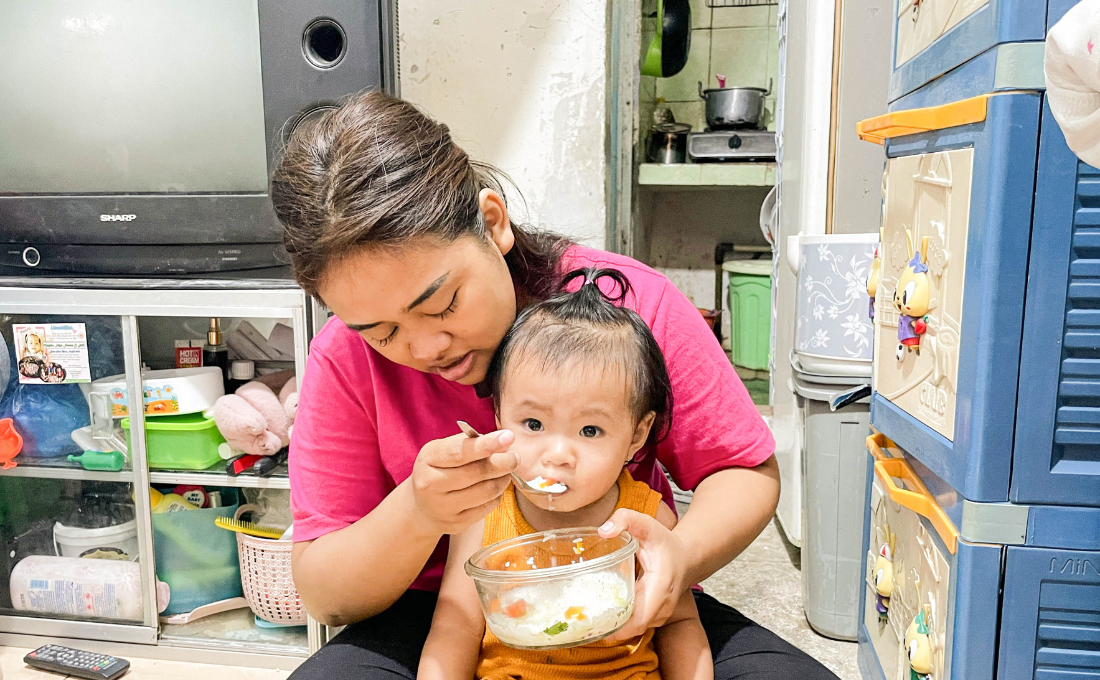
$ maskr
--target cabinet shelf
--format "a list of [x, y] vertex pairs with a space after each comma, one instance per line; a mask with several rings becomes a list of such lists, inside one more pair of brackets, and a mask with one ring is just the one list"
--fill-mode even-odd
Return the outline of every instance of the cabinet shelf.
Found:
[[[223, 487], [289, 489], [290, 485], [286, 465], [276, 468], [276, 473], [268, 477], [246, 474], [235, 477], [227, 474], [221, 469], [213, 469], [205, 471], [186, 471], [158, 470], [150, 471], [149, 479], [152, 484], [194, 484]], [[0, 476], [111, 482], [130, 483], [134, 481], [133, 470], [123, 470], [118, 472], [85, 470], [77, 464], [58, 459], [56, 463], [30, 463], [16, 459], [20, 464], [12, 469], [0, 471]]]
[[133, 471], [128, 469], [115, 472], [111, 471], [92, 471], [83, 469], [79, 464], [69, 462], [63, 458], [51, 459], [35, 459], [21, 456], [16, 459], [17, 467], [6, 470], [0, 470], [0, 476], [74, 480], [117, 482], [131, 483], [134, 479]]
[[704, 187], [727, 186], [748, 186], [765, 187], [774, 185], [776, 164], [772, 162], [729, 162], [725, 163], [699, 163], [665, 164], [647, 163], [639, 166], [638, 184], [642, 185], [657, 186], [689, 186]]
[[246, 474], [234, 477], [221, 470], [215, 469], [204, 471], [181, 471], [159, 470], [150, 471], [150, 481], [154, 484], [196, 484], [206, 486], [218, 486], [223, 487], [289, 489], [290, 485], [285, 464], [278, 467], [273, 475], [268, 477]]
[[305, 657], [310, 654], [306, 626], [270, 628], [262, 628], [255, 624], [255, 617], [251, 609], [245, 608], [216, 614], [187, 624], [161, 624], [161, 644], [198, 649], [218, 649], [257, 654], [271, 654], [295, 657]]

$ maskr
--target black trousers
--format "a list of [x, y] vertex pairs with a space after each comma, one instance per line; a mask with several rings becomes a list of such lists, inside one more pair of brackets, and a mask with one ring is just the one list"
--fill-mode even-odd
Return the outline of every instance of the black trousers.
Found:
[[[372, 680], [415, 679], [421, 651], [429, 630], [436, 601], [435, 593], [409, 590], [390, 609], [370, 619], [351, 625], [305, 662], [290, 676], [290, 680]], [[836, 680], [836, 676], [815, 660], [764, 628], [706, 594], [696, 593], [695, 597], [702, 623], [707, 633], [715, 663], [715, 680]]]

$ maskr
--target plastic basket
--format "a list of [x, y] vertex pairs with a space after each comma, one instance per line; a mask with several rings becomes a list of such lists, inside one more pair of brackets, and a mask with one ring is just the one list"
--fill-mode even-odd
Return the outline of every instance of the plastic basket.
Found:
[[253, 537], [236, 532], [239, 557], [242, 588], [249, 606], [258, 617], [272, 623], [287, 625], [303, 625], [307, 623], [306, 613], [292, 579], [291, 560], [293, 542], [289, 540], [276, 540]]

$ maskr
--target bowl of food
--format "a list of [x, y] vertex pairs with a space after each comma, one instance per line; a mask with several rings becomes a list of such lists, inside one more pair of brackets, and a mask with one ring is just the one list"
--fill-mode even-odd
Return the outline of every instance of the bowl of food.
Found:
[[525, 535], [488, 546], [475, 553], [465, 565], [466, 572], [474, 581], [489, 630], [507, 646], [524, 649], [554, 649], [582, 645], [607, 637], [621, 628], [629, 619], [634, 606], [635, 554], [638, 542], [626, 532], [612, 538], [601, 538], [594, 527], [553, 530]]

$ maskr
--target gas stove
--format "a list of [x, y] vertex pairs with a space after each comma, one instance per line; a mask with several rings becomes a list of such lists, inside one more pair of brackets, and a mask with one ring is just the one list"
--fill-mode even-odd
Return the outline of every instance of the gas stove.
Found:
[[767, 130], [743, 129], [741, 130], [731, 130], [707, 131], [690, 135], [688, 142], [688, 154], [693, 162], [721, 161], [774, 161], [776, 152], [775, 133]]

